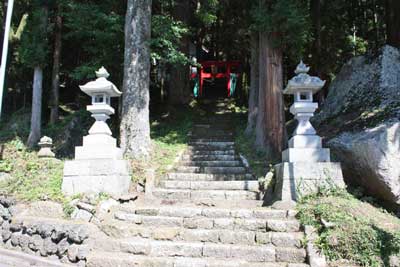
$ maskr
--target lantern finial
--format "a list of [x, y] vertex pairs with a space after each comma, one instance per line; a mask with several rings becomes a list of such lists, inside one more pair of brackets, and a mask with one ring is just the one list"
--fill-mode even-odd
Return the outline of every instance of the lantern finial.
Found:
[[309, 72], [310, 68], [311, 67], [309, 67], [305, 64], [304, 63], [302, 59], [301, 61], [297, 67], [295, 71], [295, 74], [300, 74], [304, 73], [305, 74]]
[[99, 78], [105, 78], [107, 79], [110, 75], [107, 70], [103, 67], [102, 67], [97, 71], [96, 72], [96, 77]]

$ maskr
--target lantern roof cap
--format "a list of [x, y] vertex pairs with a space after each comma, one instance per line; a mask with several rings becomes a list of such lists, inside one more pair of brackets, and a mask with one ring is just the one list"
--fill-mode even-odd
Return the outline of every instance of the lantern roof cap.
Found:
[[113, 83], [107, 80], [107, 79], [110, 75], [104, 67], [101, 67], [98, 71], [94, 72], [96, 73], [97, 80], [89, 82], [86, 84], [82, 86], [80, 86], [80, 89], [85, 93], [90, 96], [93, 96], [99, 94], [105, 94], [111, 97], [118, 97], [122, 95], [122, 94]]
[[327, 82], [322, 80], [318, 77], [314, 76], [310, 76], [308, 73], [310, 69], [302, 60], [297, 67], [295, 71], [297, 75], [290, 80], [286, 88], [283, 92], [285, 94], [295, 94], [298, 92], [310, 91], [314, 93], [318, 92], [326, 83]]

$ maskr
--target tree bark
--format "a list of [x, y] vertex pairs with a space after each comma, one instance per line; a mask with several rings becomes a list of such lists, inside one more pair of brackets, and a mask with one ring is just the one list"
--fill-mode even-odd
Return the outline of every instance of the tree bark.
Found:
[[30, 133], [28, 138], [27, 145], [30, 149], [36, 146], [41, 137], [41, 121], [42, 99], [42, 93], [43, 75], [43, 71], [42, 67], [38, 66], [34, 68], [33, 90], [32, 101], [31, 125]]
[[60, 14], [60, 6], [57, 7], [57, 12], [55, 24], [55, 34], [54, 49], [53, 58], [52, 81], [52, 88], [50, 104], [51, 111], [50, 116], [50, 124], [54, 124], [58, 121], [59, 117], [59, 98], [60, 68], [60, 64], [62, 44], [62, 18]]
[[149, 43], [151, 35], [151, 0], [128, 0], [125, 29], [125, 54], [124, 71], [123, 92], [121, 122], [120, 130], [121, 140], [121, 146], [126, 155], [133, 158], [148, 157], [151, 147], [149, 113], [149, 103], [150, 97], [149, 93], [150, 73], [150, 50]]
[[250, 76], [250, 88], [249, 101], [248, 118], [248, 122], [247, 127], [245, 133], [250, 136], [253, 132], [256, 124], [258, 109], [259, 84], [259, 38], [258, 34], [252, 34], [251, 39], [251, 56], [250, 69], [251, 67]]
[[[176, 64], [171, 66], [170, 71], [170, 77], [168, 89], [169, 91], [168, 99], [168, 103], [173, 105], [178, 104], [186, 104], [190, 102], [189, 75], [190, 77], [189, 68], [186, 64]], [[190, 21], [190, 1], [184, 0], [177, 0], [175, 4], [173, 12], [174, 19], [182, 22], [186, 25], [188, 25]], [[180, 45], [179, 50], [186, 55], [190, 54], [189, 53], [189, 37], [185, 35], [180, 41]]]
[[386, 16], [387, 38], [387, 43], [392, 46], [400, 48], [400, 1], [398, 0], [386, 0]]
[[256, 145], [263, 147], [266, 151], [269, 158], [274, 159], [280, 158], [280, 154], [284, 148], [286, 141], [286, 137], [284, 113], [283, 96], [282, 94], [283, 80], [282, 62], [283, 58], [281, 49], [274, 46], [273, 35], [262, 33], [260, 36], [260, 74], [258, 115], [256, 129]]

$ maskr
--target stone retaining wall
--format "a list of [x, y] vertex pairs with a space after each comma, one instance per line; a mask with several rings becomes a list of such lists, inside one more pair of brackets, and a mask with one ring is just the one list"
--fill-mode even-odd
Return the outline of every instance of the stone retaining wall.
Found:
[[0, 197], [0, 247], [24, 252], [30, 254], [49, 258], [51, 260], [60, 261], [64, 263], [70, 263], [82, 266], [86, 266], [86, 257], [90, 251], [88, 243], [89, 239], [89, 225], [62, 220], [52, 219], [45, 219], [33, 217], [13, 217], [15, 201]]

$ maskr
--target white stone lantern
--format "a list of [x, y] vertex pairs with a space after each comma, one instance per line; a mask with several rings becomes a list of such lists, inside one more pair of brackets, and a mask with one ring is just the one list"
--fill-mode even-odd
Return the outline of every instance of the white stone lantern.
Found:
[[343, 180], [343, 176], [340, 163], [330, 162], [330, 150], [322, 147], [322, 141], [311, 124], [310, 119], [318, 107], [318, 103], [313, 103], [313, 95], [319, 91], [326, 83], [319, 78], [311, 76], [307, 74], [310, 68], [302, 62], [297, 66], [296, 72], [296, 76], [290, 80], [283, 94], [294, 95], [294, 102], [290, 109], [291, 113], [295, 116], [298, 124], [293, 136], [289, 141], [289, 148], [282, 152], [282, 163], [275, 165], [276, 180], [274, 192], [276, 201], [273, 206], [276, 208], [292, 208], [299, 197], [312, 193], [318, 192], [321, 187], [325, 188], [334, 186], [344, 188], [345, 184]]
[[103, 192], [113, 194], [127, 194], [130, 184], [130, 170], [127, 162], [123, 160], [123, 154], [121, 149], [117, 147], [117, 143], [116, 139], [112, 137], [112, 133], [106, 122], [115, 112], [111, 105], [111, 97], [120, 97], [122, 94], [112, 82], [108, 81], [109, 74], [106, 69], [103, 67], [96, 72], [97, 79], [80, 87], [81, 90], [92, 98], [92, 104], [87, 106], [87, 110], [92, 113], [92, 117], [96, 120], [89, 131], [89, 135], [83, 137], [83, 146], [75, 147], [75, 160], [66, 162], [64, 169], [64, 178], [62, 188], [63, 192], [67, 195], [72, 195], [80, 193], [98, 193]]
[[310, 68], [308, 67], [301, 61], [295, 72], [298, 75], [290, 80], [284, 92], [284, 94], [294, 95], [294, 102], [290, 109], [290, 111], [298, 122], [298, 125], [294, 133], [294, 135], [289, 141], [289, 149], [283, 152], [283, 161], [288, 162], [300, 162], [304, 161], [311, 162], [330, 162], [330, 154], [329, 149], [323, 149], [321, 139], [317, 134], [310, 121], [311, 118], [318, 107], [318, 103], [313, 103], [313, 95], [319, 91], [324, 86], [326, 82], [317, 77], [313, 77], [307, 74]]

